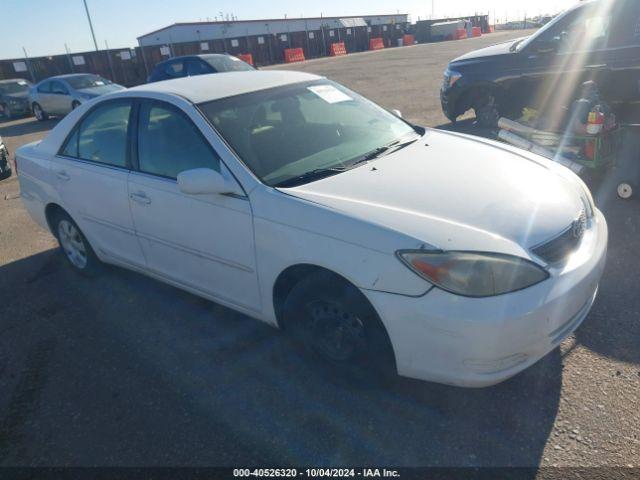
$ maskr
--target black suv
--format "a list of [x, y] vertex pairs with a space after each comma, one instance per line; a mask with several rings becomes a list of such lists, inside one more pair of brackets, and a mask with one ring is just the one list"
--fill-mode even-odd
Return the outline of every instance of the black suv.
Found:
[[591, 80], [596, 82], [604, 100], [613, 103], [640, 100], [640, 0], [594, 0], [581, 3], [557, 17], [531, 36], [473, 51], [452, 61], [447, 68], [441, 91], [441, 102], [444, 113], [452, 121], [470, 109], [474, 109], [479, 124], [494, 127], [499, 117], [516, 115], [527, 105], [547, 111], [570, 103], [583, 82]]
[[153, 82], [172, 79], [205, 74], [216, 73], [231, 71], [240, 71], [255, 70], [252, 66], [248, 64], [236, 57], [225, 54], [206, 54], [204, 55], [198, 55], [175, 57], [157, 64], [147, 80], [147, 82]]

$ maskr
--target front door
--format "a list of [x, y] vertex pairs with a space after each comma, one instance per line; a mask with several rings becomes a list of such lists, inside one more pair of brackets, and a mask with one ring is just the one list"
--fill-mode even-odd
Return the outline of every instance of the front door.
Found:
[[114, 100], [103, 103], [88, 113], [77, 126], [52, 164], [52, 170], [64, 207], [79, 225], [99, 255], [110, 257], [114, 260], [142, 268], [146, 266], [139, 242], [135, 234], [129, 204], [127, 179], [129, 175], [129, 160], [127, 139], [130, 122], [131, 102], [127, 100]]
[[48, 113], [59, 114], [67, 114], [71, 109], [71, 97], [67, 88], [62, 82], [56, 81], [51, 81], [51, 93], [49, 96], [49, 107], [47, 111]]
[[248, 197], [222, 195], [187, 195], [179, 190], [176, 179], [180, 172], [196, 168], [210, 168], [231, 176], [211, 146], [188, 116], [176, 107], [163, 102], [143, 100], [139, 107], [137, 142], [137, 172], [132, 173], [129, 179], [130, 204], [136, 229], [150, 269], [158, 275], [196, 291], [253, 311], [259, 309], [260, 303], [256, 270], [252, 213]]

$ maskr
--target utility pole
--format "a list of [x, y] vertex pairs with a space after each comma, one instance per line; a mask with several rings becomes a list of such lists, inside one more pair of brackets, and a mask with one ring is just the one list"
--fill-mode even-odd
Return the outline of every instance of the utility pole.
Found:
[[97, 51], [99, 50], [95, 35], [93, 26], [91, 18], [86, 0], [83, 0], [84, 5], [88, 21], [90, 28], [93, 41], [95, 48], [96, 52]]
[[434, 6], [435, 0], [432, 0], [431, 5], [432, 3], [431, 7], [432, 5], [431, 14], [431, 18], [433, 21], [434, 17]]

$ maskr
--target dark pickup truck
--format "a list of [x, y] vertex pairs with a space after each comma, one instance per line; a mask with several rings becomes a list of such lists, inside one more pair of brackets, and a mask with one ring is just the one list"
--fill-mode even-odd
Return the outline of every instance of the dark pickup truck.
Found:
[[454, 60], [448, 65], [441, 91], [441, 102], [444, 113], [452, 121], [470, 109], [474, 109], [479, 123], [484, 126], [494, 127], [500, 116], [516, 116], [524, 107], [529, 106], [548, 111], [570, 103], [583, 82], [591, 80], [596, 82], [605, 101], [614, 104], [620, 102], [625, 103], [640, 100], [640, 0], [596, 0], [581, 3], [560, 15], [532, 35], [468, 53]]

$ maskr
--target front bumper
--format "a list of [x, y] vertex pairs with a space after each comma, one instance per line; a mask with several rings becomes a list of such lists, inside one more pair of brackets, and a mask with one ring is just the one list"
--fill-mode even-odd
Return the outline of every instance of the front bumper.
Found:
[[29, 102], [21, 102], [17, 103], [10, 103], [9, 106], [11, 113], [13, 116], [20, 115], [27, 115], [31, 113], [31, 110]]
[[562, 268], [552, 269], [548, 280], [524, 290], [501, 296], [477, 299], [457, 296], [436, 288], [425, 295], [417, 298], [372, 291], [364, 291], [383, 321], [394, 349], [399, 375], [465, 387], [483, 387], [501, 382], [529, 367], [554, 349], [582, 323], [594, 302], [606, 260], [608, 233], [606, 221], [598, 210], [579, 248]]

